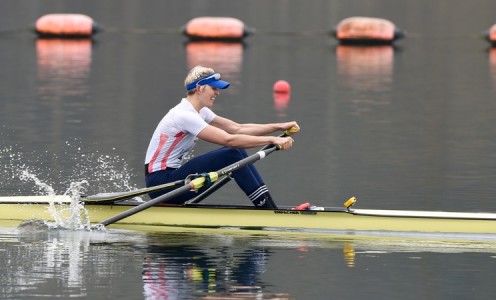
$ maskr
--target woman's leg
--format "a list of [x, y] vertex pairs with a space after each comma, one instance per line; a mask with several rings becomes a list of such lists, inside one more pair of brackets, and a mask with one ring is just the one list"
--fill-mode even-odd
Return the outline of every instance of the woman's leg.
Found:
[[[236, 162], [248, 156], [247, 152], [243, 149], [223, 147], [195, 157], [187, 162], [177, 170], [161, 171], [163, 174], [154, 174], [147, 175], [147, 186], [156, 185], [186, 178], [189, 174], [199, 174], [207, 172], [216, 171]], [[250, 199], [255, 206], [266, 208], [276, 208], [276, 207], [259, 173], [253, 164], [251, 164], [233, 172], [232, 175], [238, 185]], [[172, 200], [167, 203], [182, 203], [196, 196], [197, 192], [189, 192]], [[154, 198], [166, 192], [158, 192], [156, 193], [150, 193], [150, 197]], [[199, 190], [200, 193], [207, 188], [205, 187]]]

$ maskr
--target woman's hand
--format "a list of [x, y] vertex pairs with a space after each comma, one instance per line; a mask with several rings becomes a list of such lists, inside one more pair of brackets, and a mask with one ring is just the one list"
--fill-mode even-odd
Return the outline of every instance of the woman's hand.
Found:
[[272, 143], [278, 146], [280, 150], [288, 150], [293, 147], [292, 146], [294, 141], [293, 138], [289, 137], [276, 137], [276, 140]]
[[283, 123], [283, 125], [282, 127], [285, 132], [285, 134], [289, 136], [290, 135], [294, 134], [300, 131], [300, 128], [296, 121], [290, 121], [292, 122]]

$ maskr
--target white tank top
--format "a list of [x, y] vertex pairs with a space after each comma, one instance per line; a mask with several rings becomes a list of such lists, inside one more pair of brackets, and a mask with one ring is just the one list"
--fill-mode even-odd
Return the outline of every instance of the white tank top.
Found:
[[183, 159], [193, 148], [197, 139], [198, 133], [206, 127], [216, 116], [214, 112], [208, 108], [204, 108], [198, 113], [187, 99], [183, 98], [180, 103], [173, 108], [162, 118], [154, 132], [149, 144], [146, 155], [145, 164], [148, 164], [148, 173], [150, 173], [168, 168], [179, 168]]

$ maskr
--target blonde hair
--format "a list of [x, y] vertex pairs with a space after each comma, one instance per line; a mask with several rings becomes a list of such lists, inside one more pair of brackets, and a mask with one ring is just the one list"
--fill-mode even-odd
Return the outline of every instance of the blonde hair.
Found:
[[[201, 66], [197, 66], [193, 67], [188, 73], [185, 79], [184, 84], [185, 87], [191, 83], [207, 75], [215, 73], [215, 71], [211, 68]], [[188, 95], [195, 93], [195, 89], [188, 91]]]

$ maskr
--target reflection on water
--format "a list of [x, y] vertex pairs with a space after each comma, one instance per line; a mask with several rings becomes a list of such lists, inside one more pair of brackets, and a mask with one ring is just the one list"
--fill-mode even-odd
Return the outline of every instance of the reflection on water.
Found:
[[[233, 237], [220, 235], [182, 234], [172, 235], [154, 234], [149, 236], [149, 245], [143, 268], [143, 278], [145, 294], [150, 299], [164, 299], [169, 298], [180, 299], [187, 298], [193, 290], [199, 296], [217, 297], [221, 299], [225, 297], [236, 297], [241, 295], [246, 299], [273, 299], [274, 295], [265, 291], [267, 284], [262, 280], [262, 276], [266, 269], [271, 252], [263, 247], [259, 247], [243, 243]], [[281, 299], [288, 299], [287, 295], [277, 293], [277, 297]]]
[[[375, 109], [375, 106], [388, 104], [391, 100], [383, 95], [391, 90], [392, 82], [393, 70], [394, 50], [393, 46], [352, 46], [340, 45], [336, 47], [337, 67], [340, 85], [344, 87], [350, 94], [348, 99], [354, 107], [355, 114], [360, 114]], [[380, 93], [382, 97], [373, 97], [375, 93]]]
[[[496, 257], [496, 246], [494, 242], [473, 242], [395, 238], [354, 237], [347, 235], [310, 236], [296, 235], [266, 235], [240, 230], [219, 232], [215, 230], [198, 231], [194, 229], [165, 228], [160, 232], [135, 231], [119, 229], [109, 229], [105, 232], [50, 230], [46, 228], [25, 227], [16, 229], [0, 229], [0, 262], [3, 274], [0, 278], [0, 293], [14, 298], [31, 297], [105, 297], [118, 294], [124, 290], [128, 299], [234, 299], [298, 299], [298, 290], [289, 286], [286, 290], [281, 291], [276, 282], [291, 273], [295, 283], [311, 281], [315, 279], [296, 279], [302, 268], [312, 271], [306, 276], [326, 276], [331, 280], [336, 280], [335, 273], [353, 269], [368, 270], [364, 276], [374, 276], [375, 260], [380, 262], [398, 258], [395, 254], [405, 254], [406, 258], [418, 260], [429, 259], [432, 254], [449, 254], [470, 253]], [[487, 276], [481, 272], [472, 265], [472, 276]], [[422, 265], [426, 272], [439, 266]], [[325, 261], [314, 260], [315, 257], [328, 257]], [[403, 260], [403, 266], [411, 265], [408, 261]], [[447, 263], [443, 268], [452, 267]]]
[[356, 255], [355, 250], [352, 243], [345, 243], [343, 247], [343, 251], [344, 259], [346, 263], [347, 266], [351, 268], [355, 266], [355, 260]]
[[492, 77], [493, 88], [496, 90], [496, 47], [491, 47], [489, 50], [489, 60], [491, 77]]
[[[139, 299], [143, 296], [147, 299], [191, 299], [195, 297], [236, 297], [241, 296], [245, 299], [289, 299], [288, 294], [265, 292], [266, 283], [262, 281], [261, 276], [265, 271], [270, 252], [263, 247], [250, 245], [229, 236], [176, 233], [156, 234], [144, 234], [132, 231], [110, 230], [103, 232], [56, 230], [50, 229], [45, 226], [37, 226], [35, 221], [14, 230], [0, 230], [0, 261], [4, 275], [0, 277], [0, 295], [10, 295], [14, 298], [31, 297], [83, 297], [116, 294], [120, 286], [126, 285], [126, 291], [135, 290], [136, 296], [127, 295], [129, 299]], [[118, 283], [121, 277], [126, 278], [123, 283]]]
[[37, 39], [36, 45], [38, 68], [38, 78], [40, 82], [38, 88], [38, 94], [43, 97], [48, 98], [57, 98], [63, 96], [80, 96], [88, 93], [89, 89], [87, 82], [90, 74], [90, 70], [92, 49], [92, 41], [89, 39]]
[[274, 106], [277, 112], [277, 116], [280, 118], [284, 118], [287, 116], [286, 111], [288, 108], [290, 100], [291, 93], [287, 92], [274, 92], [273, 95], [274, 102]]
[[[87, 296], [93, 294], [87, 290], [91, 285], [106, 286], [111, 285], [113, 280], [128, 269], [132, 269], [132, 258], [136, 256], [138, 249], [133, 248], [143, 242], [141, 236], [120, 235], [116, 234], [81, 231], [49, 230], [45, 228], [26, 227], [16, 230], [0, 231], [0, 262], [3, 276], [0, 277], [0, 295], [9, 295], [13, 299], [35, 297], [62, 298]], [[122, 263], [123, 259], [128, 263]]]
[[243, 43], [225, 42], [196, 41], [186, 43], [187, 68], [190, 69], [197, 65], [201, 65], [212, 68], [223, 76], [227, 80], [231, 83], [231, 85], [227, 92], [235, 94], [237, 93], [236, 86], [239, 86], [240, 82], [240, 73], [242, 68], [243, 52]]

